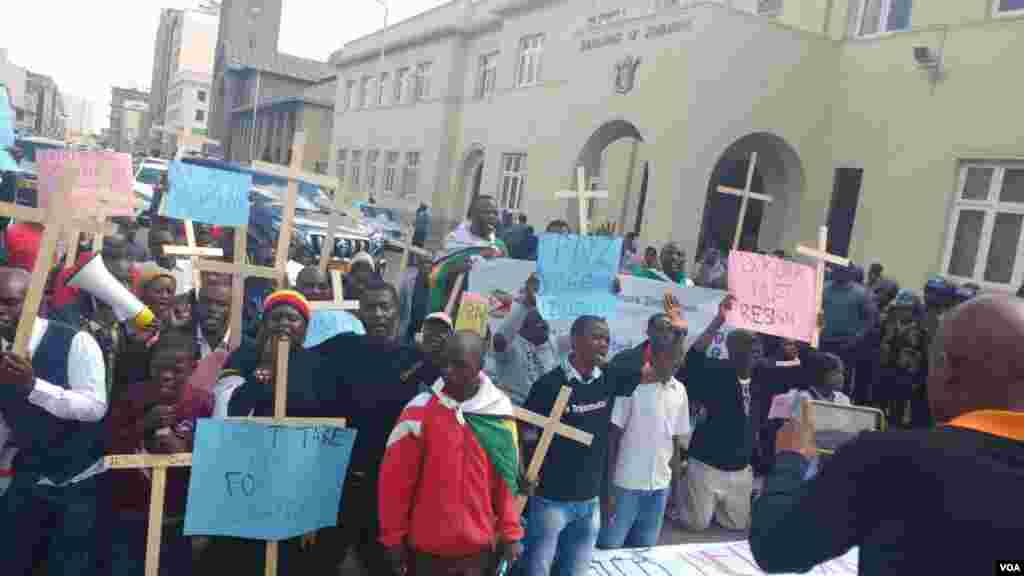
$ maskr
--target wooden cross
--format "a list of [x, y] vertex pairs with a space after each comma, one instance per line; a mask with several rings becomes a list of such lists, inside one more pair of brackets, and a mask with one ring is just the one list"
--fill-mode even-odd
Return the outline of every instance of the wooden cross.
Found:
[[[536, 448], [526, 471], [526, 480], [531, 484], [537, 482], [542, 465], [556, 433], [586, 446], [590, 446], [593, 440], [593, 435], [569, 426], [560, 422], [567, 407], [572, 390], [569, 386], [562, 386], [552, 408], [550, 415], [546, 417], [516, 406], [514, 413], [515, 418], [540, 428], [542, 432]], [[521, 515], [527, 501], [526, 497], [520, 497], [517, 501], [518, 510]]]
[[201, 247], [197, 245], [193, 219], [186, 219], [184, 222], [187, 246], [167, 245], [163, 246], [164, 255], [169, 256], [186, 256], [190, 257], [192, 266], [193, 282], [193, 287], [197, 294], [201, 287], [201, 271], [199, 268], [199, 257], [216, 258], [223, 257], [223, 249], [219, 248], [215, 248]]
[[410, 229], [409, 234], [409, 240], [405, 242], [394, 240], [387, 240], [389, 245], [400, 249], [403, 253], [397, 275], [399, 282], [407, 268], [411, 254], [417, 255], [432, 261], [434, 256], [433, 252], [424, 249], [417, 246], [413, 245], [411, 240], [413, 233]]
[[752, 192], [752, 184], [758, 157], [757, 152], [752, 152], [748, 168], [745, 189], [738, 189], [722, 185], [717, 186], [718, 193], [733, 195], [741, 197], [741, 203], [737, 226], [734, 235], [734, 239], [732, 245], [732, 250], [737, 250], [739, 246], [744, 225], [749, 201], [750, 197], [768, 203], [773, 202], [773, 198], [769, 195]]
[[319, 262], [319, 268], [321, 272], [326, 273], [333, 253], [334, 245], [334, 240], [336, 237], [335, 230], [341, 227], [342, 221], [344, 214], [344, 205], [346, 201], [344, 188], [343, 179], [339, 176], [335, 183], [335, 192], [327, 223], [327, 228], [324, 242], [321, 248], [321, 252]]
[[597, 198], [608, 198], [608, 190], [590, 190], [585, 175], [585, 168], [578, 165], [576, 179], [577, 190], [562, 190], [556, 194], [556, 198], [561, 199], [575, 199], [578, 201], [579, 213], [579, 235], [586, 235], [588, 226], [587, 217], [587, 206], [585, 200], [589, 200]]
[[[798, 245], [795, 251], [799, 254], [816, 260], [816, 294], [817, 308], [819, 319], [823, 313], [823, 297], [825, 277], [825, 266], [826, 262], [845, 267], [850, 266], [850, 261], [845, 258], [827, 253], [828, 226], [820, 226], [818, 233], [818, 241], [817, 250]], [[818, 321], [811, 345], [817, 349], [820, 342], [821, 320]]]
[[174, 454], [149, 454], [109, 455], [104, 457], [104, 463], [108, 469], [152, 469], [146, 540], [145, 576], [159, 576], [162, 527], [164, 515], [165, 493], [167, 474], [167, 469], [171, 467], [190, 467], [192, 462], [192, 453], [178, 453]]
[[0, 202], [0, 216], [10, 217], [23, 221], [43, 223], [44, 229], [31, 273], [31, 278], [23, 303], [19, 318], [12, 350], [16, 354], [27, 359], [31, 357], [28, 351], [28, 345], [43, 297], [50, 270], [68, 210], [66, 202], [77, 185], [79, 174], [79, 166], [73, 159], [64, 164], [56, 191], [48, 200], [47, 210], [19, 206], [13, 203]]
[[332, 284], [333, 300], [324, 302], [310, 302], [310, 308], [314, 311], [347, 311], [359, 309], [359, 300], [345, 300], [341, 272], [335, 269], [330, 271]]

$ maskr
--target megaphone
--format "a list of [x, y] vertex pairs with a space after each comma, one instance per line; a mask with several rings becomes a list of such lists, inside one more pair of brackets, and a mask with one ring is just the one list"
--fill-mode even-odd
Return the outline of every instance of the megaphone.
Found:
[[155, 316], [151, 310], [145, 305], [130, 291], [125, 287], [107, 270], [99, 253], [93, 256], [74, 273], [67, 283], [70, 286], [77, 287], [85, 291], [111, 307], [117, 320], [121, 323], [131, 318], [136, 329], [146, 330], [153, 324]]

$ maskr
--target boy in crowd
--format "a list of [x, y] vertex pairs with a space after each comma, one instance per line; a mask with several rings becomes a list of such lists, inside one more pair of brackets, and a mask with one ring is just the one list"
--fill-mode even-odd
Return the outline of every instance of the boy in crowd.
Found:
[[[111, 442], [110, 454], [152, 453], [165, 454], [191, 452], [196, 415], [180, 404], [188, 379], [195, 364], [195, 341], [188, 332], [173, 330], [162, 332], [152, 349], [149, 377], [146, 381], [129, 387], [112, 403], [108, 425]], [[114, 576], [134, 576], [143, 572], [145, 561], [145, 545], [150, 483], [146, 470], [112, 470], [108, 477], [114, 515], [111, 532], [112, 542], [111, 571]], [[161, 561], [163, 569], [172, 575], [191, 571], [191, 548], [182, 531], [189, 472], [187, 468], [168, 469]]]
[[470, 332], [459, 332], [447, 341], [445, 352], [447, 363], [444, 375], [429, 391], [419, 394], [405, 408], [388, 440], [380, 472], [380, 540], [389, 550], [396, 572], [419, 576], [492, 576], [500, 560], [493, 552], [500, 551], [501, 559], [513, 563], [521, 553], [522, 528], [514, 497], [518, 489], [518, 450], [511, 402], [481, 370], [484, 351], [484, 340]]
[[599, 540], [601, 548], [648, 547], [657, 545], [665, 513], [673, 473], [681, 478], [682, 464], [679, 455], [688, 442], [691, 428], [687, 395], [684, 387], [674, 376], [681, 364], [686, 327], [685, 323], [674, 325], [668, 333], [652, 332], [647, 348], [640, 383], [630, 394], [616, 398], [612, 413], [609, 452], [609, 468], [612, 485], [607, 514]]
[[[571, 333], [573, 351], [564, 362], [533, 384], [525, 408], [539, 414], [549, 414], [562, 387], [569, 386], [573, 390], [562, 423], [594, 435], [590, 447], [556, 435], [550, 446], [535, 495], [529, 501], [525, 565], [525, 576], [549, 576], [557, 552], [561, 576], [582, 576], [587, 574], [600, 528], [599, 494], [606, 471], [607, 439], [611, 410], [616, 395], [613, 384], [602, 372], [609, 345], [609, 330], [605, 320], [594, 316], [581, 316], [572, 324]], [[520, 424], [520, 429], [528, 436], [536, 437], [536, 430]]]

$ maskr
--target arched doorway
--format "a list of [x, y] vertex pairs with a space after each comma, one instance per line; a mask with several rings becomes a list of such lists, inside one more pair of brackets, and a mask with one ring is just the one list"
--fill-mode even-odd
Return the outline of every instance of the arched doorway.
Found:
[[727, 148], [719, 158], [709, 179], [698, 247], [701, 253], [708, 248], [713, 247], [725, 252], [731, 249], [739, 220], [742, 202], [741, 196], [719, 192], [719, 185], [741, 190], [746, 188], [752, 154], [756, 152], [756, 161], [750, 188], [753, 193], [770, 197], [770, 201], [749, 197], [740, 238], [739, 249], [747, 251], [782, 249], [783, 235], [790, 211], [803, 193], [804, 176], [801, 162], [795, 150], [785, 141], [772, 133], [754, 133], [743, 137]]
[[467, 211], [473, 199], [480, 195], [482, 181], [485, 156], [483, 148], [478, 146], [474, 146], [467, 153], [463, 162], [461, 174], [462, 195], [464, 202], [461, 211], [463, 214]]
[[[590, 199], [586, 208], [588, 220], [593, 227], [610, 221], [615, 223], [621, 232], [635, 231], [639, 233], [643, 222], [643, 208], [646, 201], [649, 164], [647, 159], [643, 136], [635, 125], [626, 120], [618, 119], [604, 123], [593, 132], [582, 148], [571, 170], [572, 189], [576, 189], [576, 166], [583, 166], [589, 181], [589, 189], [608, 190], [608, 199]], [[569, 200], [566, 207], [566, 219], [578, 230], [579, 209], [577, 200]]]

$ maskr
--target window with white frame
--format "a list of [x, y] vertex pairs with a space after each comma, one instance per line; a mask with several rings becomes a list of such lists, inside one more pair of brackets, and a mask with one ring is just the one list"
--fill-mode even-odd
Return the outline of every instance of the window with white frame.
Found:
[[994, 12], [997, 16], [1002, 15], [1024, 13], [1024, 0], [994, 0]]
[[494, 93], [496, 86], [496, 79], [498, 52], [492, 52], [480, 56], [478, 66], [477, 83], [476, 94], [477, 98], [484, 98], [488, 97]]
[[510, 210], [520, 210], [526, 182], [526, 154], [505, 154], [502, 158], [502, 175], [500, 197], [500, 208]]
[[541, 78], [541, 67], [544, 39], [543, 33], [525, 37], [520, 40], [520, 47], [519, 64], [517, 72], [517, 86], [526, 86], [535, 84], [539, 82]]
[[1024, 260], [1021, 256], [1024, 250], [1022, 230], [1024, 226], [1024, 163], [999, 163], [974, 162], [962, 164], [956, 200], [948, 228], [945, 261], [945, 273], [959, 280], [1004, 287], [1016, 287], [1024, 280]]
[[359, 108], [368, 108], [371, 101], [371, 87], [372, 77], [363, 77], [360, 83]]
[[405, 102], [404, 96], [407, 92], [406, 88], [408, 83], [409, 69], [408, 67], [403, 67], [396, 71], [393, 94], [393, 103], [397, 104], [401, 104]]
[[432, 67], [432, 62], [423, 62], [418, 64], [416, 68], [415, 87], [415, 95], [417, 101], [421, 101], [430, 97], [430, 90]]
[[348, 151], [345, 149], [338, 149], [337, 156], [337, 175], [341, 183], [344, 183], [346, 175], [346, 163]]
[[374, 192], [376, 189], [377, 164], [379, 156], [379, 150], [371, 150], [367, 152], [366, 163], [366, 177], [365, 182], [367, 191]]
[[403, 196], [408, 197], [416, 195], [416, 191], [418, 180], [418, 175], [420, 159], [420, 152], [407, 152], [405, 166], [403, 172]]
[[857, 23], [856, 36], [869, 36], [881, 33], [909, 29], [911, 14], [912, 0], [861, 0]]
[[351, 153], [351, 166], [350, 189], [355, 192], [361, 191], [360, 186], [360, 178], [362, 158], [362, 151], [358, 150], [353, 150]]
[[201, 103], [205, 103], [207, 99], [207, 92], [204, 90], [197, 90], [197, 100]]
[[395, 151], [388, 151], [386, 157], [386, 161], [383, 180], [383, 191], [389, 194], [393, 194], [395, 185], [397, 166], [399, 157], [399, 153]]
[[379, 75], [377, 98], [377, 106], [384, 106], [386, 103], [386, 95], [389, 88], [389, 80], [390, 76], [388, 72], [384, 72]]

